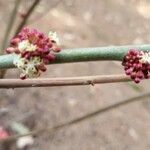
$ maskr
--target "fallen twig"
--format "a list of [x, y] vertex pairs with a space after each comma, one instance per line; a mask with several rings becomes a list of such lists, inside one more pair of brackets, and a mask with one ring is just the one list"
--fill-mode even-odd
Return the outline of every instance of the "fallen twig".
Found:
[[62, 86], [69, 86], [86, 85], [90, 85], [106, 83], [122, 82], [126, 82], [132, 80], [129, 77], [123, 74], [119, 74], [121, 75], [108, 75], [90, 76], [74, 77], [56, 78], [48, 78], [30, 79], [23, 80], [19, 79], [1, 79], [0, 82], [0, 88], [15, 88], [32, 87], [45, 87]]

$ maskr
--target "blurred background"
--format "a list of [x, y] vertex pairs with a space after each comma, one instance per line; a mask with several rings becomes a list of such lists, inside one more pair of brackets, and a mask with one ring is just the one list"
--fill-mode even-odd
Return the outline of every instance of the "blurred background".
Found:
[[[68, 48], [91, 47], [102, 46], [121, 45], [150, 43], [150, 0], [132, 0], [128, 1], [124, 0], [41, 0], [28, 20], [26, 26], [35, 28], [47, 34], [50, 31], [56, 31], [60, 38], [62, 48]], [[63, 87], [24, 88], [18, 89], [0, 89], [0, 127], [9, 128], [14, 121], [23, 124], [31, 131], [43, 128], [52, 127], [59, 124], [76, 118], [118, 102], [121, 102], [129, 98], [149, 91], [149, 82], [148, 80], [136, 85], [133, 83], [123, 83], [103, 84], [91, 86]], [[86, 120], [61, 129], [52, 133], [44, 132], [35, 137], [33, 144], [26, 150], [72, 150], [150, 150], [150, 102], [148, 97], [140, 101], [111, 110]], [[61, 64], [47, 66], [49, 70], [40, 77], [62, 77], [94, 75], [115, 74], [123, 73], [123, 69], [120, 62], [85, 62], [81, 63]], [[15, 0], [0, 0], [0, 43], [2, 44], [7, 27], [14, 5]], [[10, 36], [12, 37], [18, 24], [22, 21], [23, 17], [27, 10], [35, 0], [22, 0], [17, 13], [17, 18]], [[7, 71], [5, 78], [19, 78], [19, 73], [16, 69], [11, 69]], [[16, 143], [8, 143], [12, 146], [1, 146], [1, 150], [17, 150]]]

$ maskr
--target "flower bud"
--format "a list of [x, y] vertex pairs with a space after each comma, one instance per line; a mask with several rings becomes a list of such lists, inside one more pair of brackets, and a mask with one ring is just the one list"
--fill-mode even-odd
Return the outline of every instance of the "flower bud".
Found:
[[128, 51], [128, 52], [124, 57], [122, 64], [124, 67], [125, 73], [130, 76], [132, 80], [134, 80], [135, 83], [139, 83], [140, 81], [140, 80], [149, 78], [150, 74], [150, 52], [139, 51], [135, 49], [132, 49]]

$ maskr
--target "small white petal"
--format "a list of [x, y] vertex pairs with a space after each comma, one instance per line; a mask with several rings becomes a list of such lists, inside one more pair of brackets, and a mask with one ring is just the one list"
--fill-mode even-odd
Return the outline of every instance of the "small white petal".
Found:
[[25, 58], [21, 58], [21, 56], [19, 55], [17, 56], [16, 56], [13, 62], [13, 64], [17, 67], [21, 69], [22, 67], [23, 69], [27, 60]]
[[29, 136], [24, 136], [26, 137], [22, 137], [17, 140], [17, 146], [19, 149], [23, 149], [24, 147], [33, 145], [34, 141], [33, 137]]
[[140, 60], [141, 63], [150, 63], [150, 53], [144, 53], [141, 59]]
[[58, 44], [60, 43], [57, 33], [55, 32], [50, 31], [48, 35], [49, 38], [53, 40]]
[[20, 42], [18, 46], [18, 49], [21, 51], [35, 51], [37, 47], [38, 46], [31, 44], [28, 40], [24, 40]]
[[21, 41], [18, 46], [18, 48], [20, 51], [24, 51], [30, 43], [29, 42], [28, 40], [23, 40], [25, 41]]
[[31, 44], [27, 46], [26, 51], [35, 51], [37, 47], [36, 45]]

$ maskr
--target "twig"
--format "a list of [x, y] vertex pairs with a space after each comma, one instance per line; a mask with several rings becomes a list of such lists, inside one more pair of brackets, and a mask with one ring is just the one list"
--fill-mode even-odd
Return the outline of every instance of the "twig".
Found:
[[[10, 22], [8, 24], [8, 28], [7, 28], [3, 43], [2, 48], [2, 50], [7, 46], [8, 40], [10, 33], [11, 30], [15, 21], [16, 16], [18, 8], [19, 8], [19, 3], [20, 5], [21, 0], [16, 0], [15, 7], [12, 13], [12, 15], [10, 19]], [[22, 21], [17, 28], [16, 33], [15, 31], [15, 35], [17, 34], [26, 23], [28, 19], [32, 13], [34, 9], [38, 4], [40, 1], [41, 0], [35, 0], [35, 1], [29, 9], [26, 15]], [[4, 78], [5, 74], [6, 74], [6, 70], [1, 70], [0, 73], [0, 78]]]
[[7, 28], [5, 33], [3, 43], [2, 41], [1, 54], [2, 54], [4, 49], [5, 49], [8, 43], [8, 37], [9, 39], [10, 32], [13, 26], [17, 15], [17, 11], [19, 7], [21, 0], [16, 0], [14, 5], [15, 5], [13, 10], [10, 16], [9, 22], [8, 23]]
[[69, 86], [86, 85], [90, 85], [106, 83], [122, 82], [126, 82], [131, 80], [130, 78], [123, 74], [119, 75], [108, 75], [90, 76], [75, 77], [57, 78], [50, 78], [28, 79], [24, 80], [18, 79], [1, 79], [0, 82], [0, 88], [11, 88], [34, 87], [45, 87], [62, 86]]
[[[150, 44], [146, 44], [148, 45], [134, 45], [118, 46], [100, 47], [82, 48], [64, 49], [59, 53], [55, 54], [56, 58], [56, 60], [52, 62], [51, 63], [51, 64], [60, 63], [66, 63], [77, 62], [94, 61], [102, 60], [104, 61], [109, 60], [122, 61], [122, 60], [124, 56], [130, 49], [134, 48], [138, 50], [146, 51], [150, 51]], [[7, 55], [0, 56], [0, 69], [5, 69], [12, 68], [14, 67], [13, 62], [13, 61], [15, 58], [15, 56], [11, 54]]]
[[48, 14], [50, 10], [56, 7], [57, 7], [57, 4], [58, 6], [61, 1], [62, 3], [62, 0], [58, 0], [58, 1], [54, 3], [54, 4], [50, 6], [49, 10], [46, 10], [48, 11], [42, 14], [38, 17], [37, 17], [29, 22], [28, 25], [32, 24], [36, 21], [39, 20]]
[[16, 32], [15, 33], [16, 36], [20, 31], [24, 25], [25, 25], [28, 20], [28, 19], [34, 10], [41, 0], [35, 0], [34, 2], [28, 10], [25, 16], [22, 21], [17, 28]]
[[[8, 43], [9, 37], [10, 34], [14, 24], [17, 14], [17, 13], [21, 0], [16, 0], [14, 6], [14, 8], [10, 16], [10, 17], [6, 30], [2, 44], [0, 54], [1, 56], [4, 52], [4, 48], [5, 49]], [[4, 78], [5, 74], [6, 74], [6, 70], [1, 70], [0, 73], [0, 78]]]
[[[26, 134], [17, 135], [13, 136], [10, 136], [9, 138], [2, 140], [0, 140], [1, 143], [5, 142], [14, 141], [21, 137], [27, 136], [30, 135], [35, 135], [33, 136], [43, 134], [44, 132], [49, 133], [55, 132], [57, 130], [62, 128], [72, 126], [70, 125], [76, 124], [81, 122], [92, 118], [97, 116], [98, 115], [102, 114], [117, 108], [125, 105], [140, 101], [144, 100], [140, 98], [145, 98], [150, 96], [150, 93], [146, 93], [141, 95], [128, 99], [127, 99], [121, 102], [119, 102], [115, 104], [113, 104], [109, 106], [99, 109], [91, 113], [89, 113], [83, 116], [64, 123], [62, 123], [53, 127], [50, 127], [37, 130], [32, 131]], [[147, 100], [149, 100], [148, 98]]]

